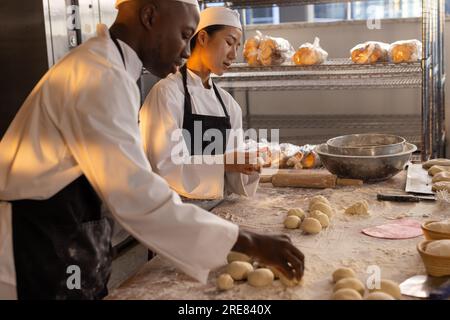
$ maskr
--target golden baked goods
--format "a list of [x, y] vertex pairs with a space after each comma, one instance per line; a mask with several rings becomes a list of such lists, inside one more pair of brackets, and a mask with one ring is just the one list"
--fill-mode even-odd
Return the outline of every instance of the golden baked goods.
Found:
[[355, 47], [351, 49], [351, 58], [354, 63], [361, 64], [367, 64], [385, 61], [387, 62], [389, 45], [385, 43], [373, 41], [369, 41], [364, 43], [356, 45]]
[[260, 65], [259, 56], [259, 48], [262, 37], [262, 34], [258, 31], [257, 30], [257, 35], [253, 37], [246, 40], [244, 45], [243, 54], [245, 61], [251, 66], [256, 66]]
[[391, 61], [395, 63], [408, 62], [412, 62], [420, 60], [422, 57], [422, 43], [418, 40], [412, 39], [414, 40], [408, 40], [398, 41], [391, 44], [389, 50], [389, 56]]
[[287, 59], [291, 58], [294, 51], [292, 47], [289, 42], [285, 39], [281, 38], [270, 37], [266, 37], [260, 42], [259, 51], [259, 60], [262, 65], [267, 66], [279, 65], [286, 61]]
[[316, 37], [314, 43], [306, 43], [300, 46], [296, 52], [293, 57], [293, 62], [297, 65], [304, 65], [302, 66], [322, 64], [328, 58], [328, 53], [320, 47], [320, 39]]

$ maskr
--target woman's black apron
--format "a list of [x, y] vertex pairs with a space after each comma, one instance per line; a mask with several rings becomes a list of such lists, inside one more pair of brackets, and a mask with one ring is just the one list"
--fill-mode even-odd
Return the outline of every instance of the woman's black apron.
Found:
[[[228, 140], [229, 134], [231, 127], [230, 117], [218, 90], [213, 82], [213, 88], [217, 98], [221, 105], [226, 117], [195, 114], [192, 113], [192, 102], [190, 94], [187, 87], [187, 68], [185, 64], [180, 71], [182, 75], [185, 95], [184, 108], [183, 133], [186, 144], [191, 155], [203, 155], [205, 149], [210, 143], [214, 143], [217, 137], [213, 135], [208, 137], [208, 130], [212, 129], [215, 130], [219, 130], [222, 138], [217, 145], [221, 147], [219, 149], [213, 149], [211, 155], [219, 155], [224, 154]], [[201, 130], [197, 133], [201, 133], [201, 137], [195, 136], [195, 123], [201, 126]], [[202, 142], [196, 144], [201, 146], [201, 150], [195, 150], [194, 138]], [[208, 141], [210, 139], [213, 141]]]
[[[112, 252], [111, 242], [112, 232], [112, 220], [101, 216], [101, 201], [84, 175], [82, 175], [52, 197], [46, 200], [26, 200], [12, 201], [12, 213], [13, 245], [17, 292], [18, 299], [101, 299], [107, 295], [107, 283], [111, 274]], [[116, 45], [125, 64], [123, 53], [116, 39], [112, 38]], [[78, 288], [78, 274], [80, 287]]]

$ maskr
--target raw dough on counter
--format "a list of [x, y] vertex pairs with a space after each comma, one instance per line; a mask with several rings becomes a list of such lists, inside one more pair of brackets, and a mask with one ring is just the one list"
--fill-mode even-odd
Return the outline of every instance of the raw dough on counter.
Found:
[[356, 290], [349, 288], [343, 288], [334, 292], [331, 299], [334, 300], [362, 300], [362, 296]]
[[231, 251], [227, 256], [227, 262], [230, 263], [234, 261], [240, 261], [247, 262], [251, 263], [253, 259], [245, 254], [233, 251]]
[[437, 232], [445, 233], [449, 233], [450, 235], [450, 220], [442, 220], [444, 221], [432, 222], [427, 224], [426, 227], [431, 230]]
[[288, 216], [296, 216], [303, 220], [305, 217], [305, 213], [302, 209], [298, 208], [293, 208], [295, 209], [289, 209], [287, 213]]
[[321, 223], [317, 220], [318, 219], [308, 217], [304, 220], [300, 227], [304, 232], [311, 234], [315, 234], [319, 233], [322, 229]]
[[431, 176], [435, 176], [437, 174], [441, 172], [450, 172], [450, 166], [444, 166], [434, 165], [428, 170], [428, 174]]
[[321, 195], [318, 195], [311, 198], [309, 205], [309, 210], [311, 210], [312, 205], [313, 205], [318, 202], [321, 202], [331, 207], [330, 203], [328, 199]]
[[440, 240], [432, 241], [426, 246], [425, 251], [427, 253], [433, 255], [444, 257], [450, 257], [450, 242], [449, 238], [444, 240]]
[[399, 285], [395, 282], [390, 280], [384, 279], [383, 278], [380, 282], [380, 288], [370, 289], [369, 290], [370, 293], [377, 292], [383, 292], [388, 294], [394, 298], [397, 299], [401, 299], [402, 297]]
[[450, 193], [450, 182], [444, 181], [439, 182], [433, 183], [432, 187], [432, 191], [446, 191]]
[[317, 211], [315, 210], [320, 211], [325, 214], [330, 218], [333, 216], [334, 212], [334, 210], [328, 205], [322, 202], [316, 202], [311, 206], [310, 211], [310, 212]]
[[251, 286], [258, 287], [262, 287], [270, 285], [273, 281], [274, 279], [274, 275], [272, 271], [270, 269], [266, 268], [261, 268], [256, 270], [249, 273], [248, 276], [248, 282]]
[[289, 279], [280, 272], [278, 274], [279, 280], [280, 278], [281, 283], [287, 287], [292, 287], [300, 285], [303, 283], [303, 278], [299, 282], [297, 279], [293, 278], [294, 279]]
[[429, 160], [424, 163], [423, 163], [422, 167], [426, 169], [428, 169], [435, 165], [442, 166], [450, 166], [450, 159], [438, 158], [436, 159]]
[[365, 300], [395, 300], [392, 296], [384, 292], [373, 292], [368, 295]]
[[335, 270], [332, 275], [333, 282], [335, 283], [342, 279], [349, 278], [356, 278], [356, 274], [355, 273], [351, 268], [343, 267]]
[[450, 172], [444, 171], [442, 172], [440, 172], [433, 176], [432, 181], [432, 183], [441, 182], [450, 182]]
[[345, 210], [345, 213], [351, 215], [367, 215], [369, 210], [369, 206], [367, 201], [366, 200], [362, 200], [355, 203], [349, 207]]
[[250, 263], [241, 261], [234, 261], [227, 266], [227, 270], [226, 272], [235, 280], [243, 280], [247, 279], [248, 273], [252, 272], [254, 270], [252, 265]]
[[226, 274], [221, 274], [217, 279], [217, 286], [219, 290], [228, 290], [234, 287], [234, 282], [233, 278], [230, 275], [225, 273]]
[[314, 210], [310, 215], [310, 217], [317, 219], [320, 223], [322, 227], [322, 228], [326, 228], [329, 226], [330, 222], [328, 216], [322, 212], [317, 210]]
[[355, 290], [362, 296], [363, 296], [365, 291], [365, 286], [359, 279], [352, 277], [348, 278], [345, 278], [338, 281], [335, 285], [333, 291], [335, 292], [341, 289], [347, 288]]
[[291, 216], [287, 216], [284, 222], [284, 226], [289, 229], [297, 229], [299, 226], [301, 222], [301, 220], [298, 216], [292, 215]]

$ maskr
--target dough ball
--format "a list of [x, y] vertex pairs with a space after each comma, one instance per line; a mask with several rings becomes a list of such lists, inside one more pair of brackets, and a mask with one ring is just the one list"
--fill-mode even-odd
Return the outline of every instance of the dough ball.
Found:
[[228, 290], [232, 288], [234, 284], [234, 280], [233, 279], [230, 275], [225, 273], [226, 274], [221, 274], [217, 279], [217, 286], [219, 290]]
[[308, 217], [304, 220], [300, 227], [304, 232], [311, 234], [315, 234], [319, 233], [322, 229], [321, 223], [317, 220], [318, 219]]
[[252, 263], [252, 259], [248, 256], [245, 254], [237, 252], [232, 251], [228, 254], [227, 258], [227, 262], [230, 263], [236, 261], [240, 261]]
[[364, 285], [359, 279], [351, 277], [352, 278], [345, 278], [340, 280], [335, 284], [333, 292], [334, 291], [335, 292], [341, 289], [347, 288], [355, 290], [362, 296], [363, 296], [365, 291], [365, 287]]
[[429, 229], [436, 232], [449, 233], [450, 233], [450, 220], [442, 220], [444, 221], [434, 222], [429, 223], [425, 226]]
[[366, 200], [362, 200], [355, 203], [349, 207], [345, 210], [345, 213], [351, 215], [366, 215], [368, 214], [369, 206]]
[[423, 168], [428, 169], [435, 165], [442, 166], [450, 166], [450, 159], [439, 158], [435, 159], [429, 160], [422, 164]]
[[428, 173], [430, 176], [434, 176], [439, 173], [442, 172], [450, 172], [450, 166], [443, 166], [435, 165], [428, 169]]
[[331, 207], [330, 203], [329, 203], [328, 199], [321, 195], [318, 195], [311, 198], [309, 205], [309, 209], [311, 210], [312, 205], [318, 202], [322, 202], [322, 203], [326, 204]]
[[299, 226], [301, 222], [301, 219], [297, 216], [292, 215], [287, 217], [286, 218], [284, 222], [284, 226], [289, 229], [297, 229]]
[[395, 300], [392, 296], [384, 292], [373, 292], [368, 295], [365, 300]]
[[292, 287], [300, 285], [303, 283], [303, 277], [300, 281], [295, 278], [290, 279], [285, 276], [280, 271], [279, 273], [279, 278], [282, 284], [286, 286], [287, 287]]
[[440, 172], [433, 176], [432, 181], [432, 183], [443, 182], [450, 182], [450, 172], [444, 171], [442, 172]]
[[272, 272], [274, 275], [274, 279], [279, 279], [280, 277], [281, 272], [280, 272], [274, 267], [270, 266], [266, 267], [269, 268]]
[[433, 191], [446, 191], [450, 193], [450, 182], [444, 181], [439, 182], [433, 183], [432, 188]]
[[249, 273], [248, 276], [248, 282], [251, 286], [258, 287], [262, 287], [270, 285], [273, 281], [274, 279], [274, 275], [272, 271], [270, 269], [266, 268], [261, 268], [256, 270]]
[[311, 206], [310, 211], [311, 212], [316, 210], [320, 211], [325, 214], [330, 218], [333, 216], [334, 212], [334, 210], [329, 205], [322, 202], [316, 202]]
[[425, 252], [432, 255], [446, 257], [450, 257], [450, 242], [449, 238], [444, 240], [439, 240], [433, 241], [429, 243], [428, 244], [425, 249]]
[[343, 267], [338, 269], [337, 269], [333, 272], [332, 276], [334, 284], [335, 283], [342, 279], [349, 278], [356, 278], [356, 274], [355, 273], [351, 268]]
[[383, 278], [380, 282], [380, 287], [378, 290], [377, 288], [373, 289], [369, 289], [370, 293], [377, 292], [382, 292], [386, 293], [396, 299], [401, 299], [402, 297], [399, 285], [393, 281], [384, 279]]
[[326, 228], [329, 226], [330, 222], [328, 216], [320, 211], [316, 210], [310, 214], [310, 217], [317, 219], [320, 223], [322, 227], [322, 228]]
[[235, 280], [243, 280], [247, 279], [248, 273], [252, 272], [254, 270], [252, 265], [250, 263], [241, 261], [234, 261], [227, 266], [227, 273]]
[[348, 288], [344, 288], [334, 292], [332, 296], [332, 300], [362, 300], [362, 296], [356, 290]]
[[296, 216], [303, 220], [305, 217], [305, 213], [302, 209], [298, 208], [294, 208], [296, 209], [292, 209], [288, 210], [287, 215], [290, 216]]

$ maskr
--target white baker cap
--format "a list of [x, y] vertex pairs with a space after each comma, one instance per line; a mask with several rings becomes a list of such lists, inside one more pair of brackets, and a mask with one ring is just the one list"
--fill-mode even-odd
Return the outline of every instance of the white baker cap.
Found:
[[[170, 0], [173, 1], [177, 1], [186, 3], [194, 5], [198, 7], [198, 1], [196, 0]], [[119, 5], [125, 2], [131, 1], [133, 0], [116, 0], [115, 7], [117, 10], [119, 6]]]
[[197, 29], [195, 33], [196, 35], [200, 31], [209, 26], [216, 25], [223, 25], [228, 26], [235, 27], [242, 30], [242, 26], [240, 20], [240, 16], [238, 11], [230, 9], [226, 7], [210, 7], [200, 12], [200, 20]]

